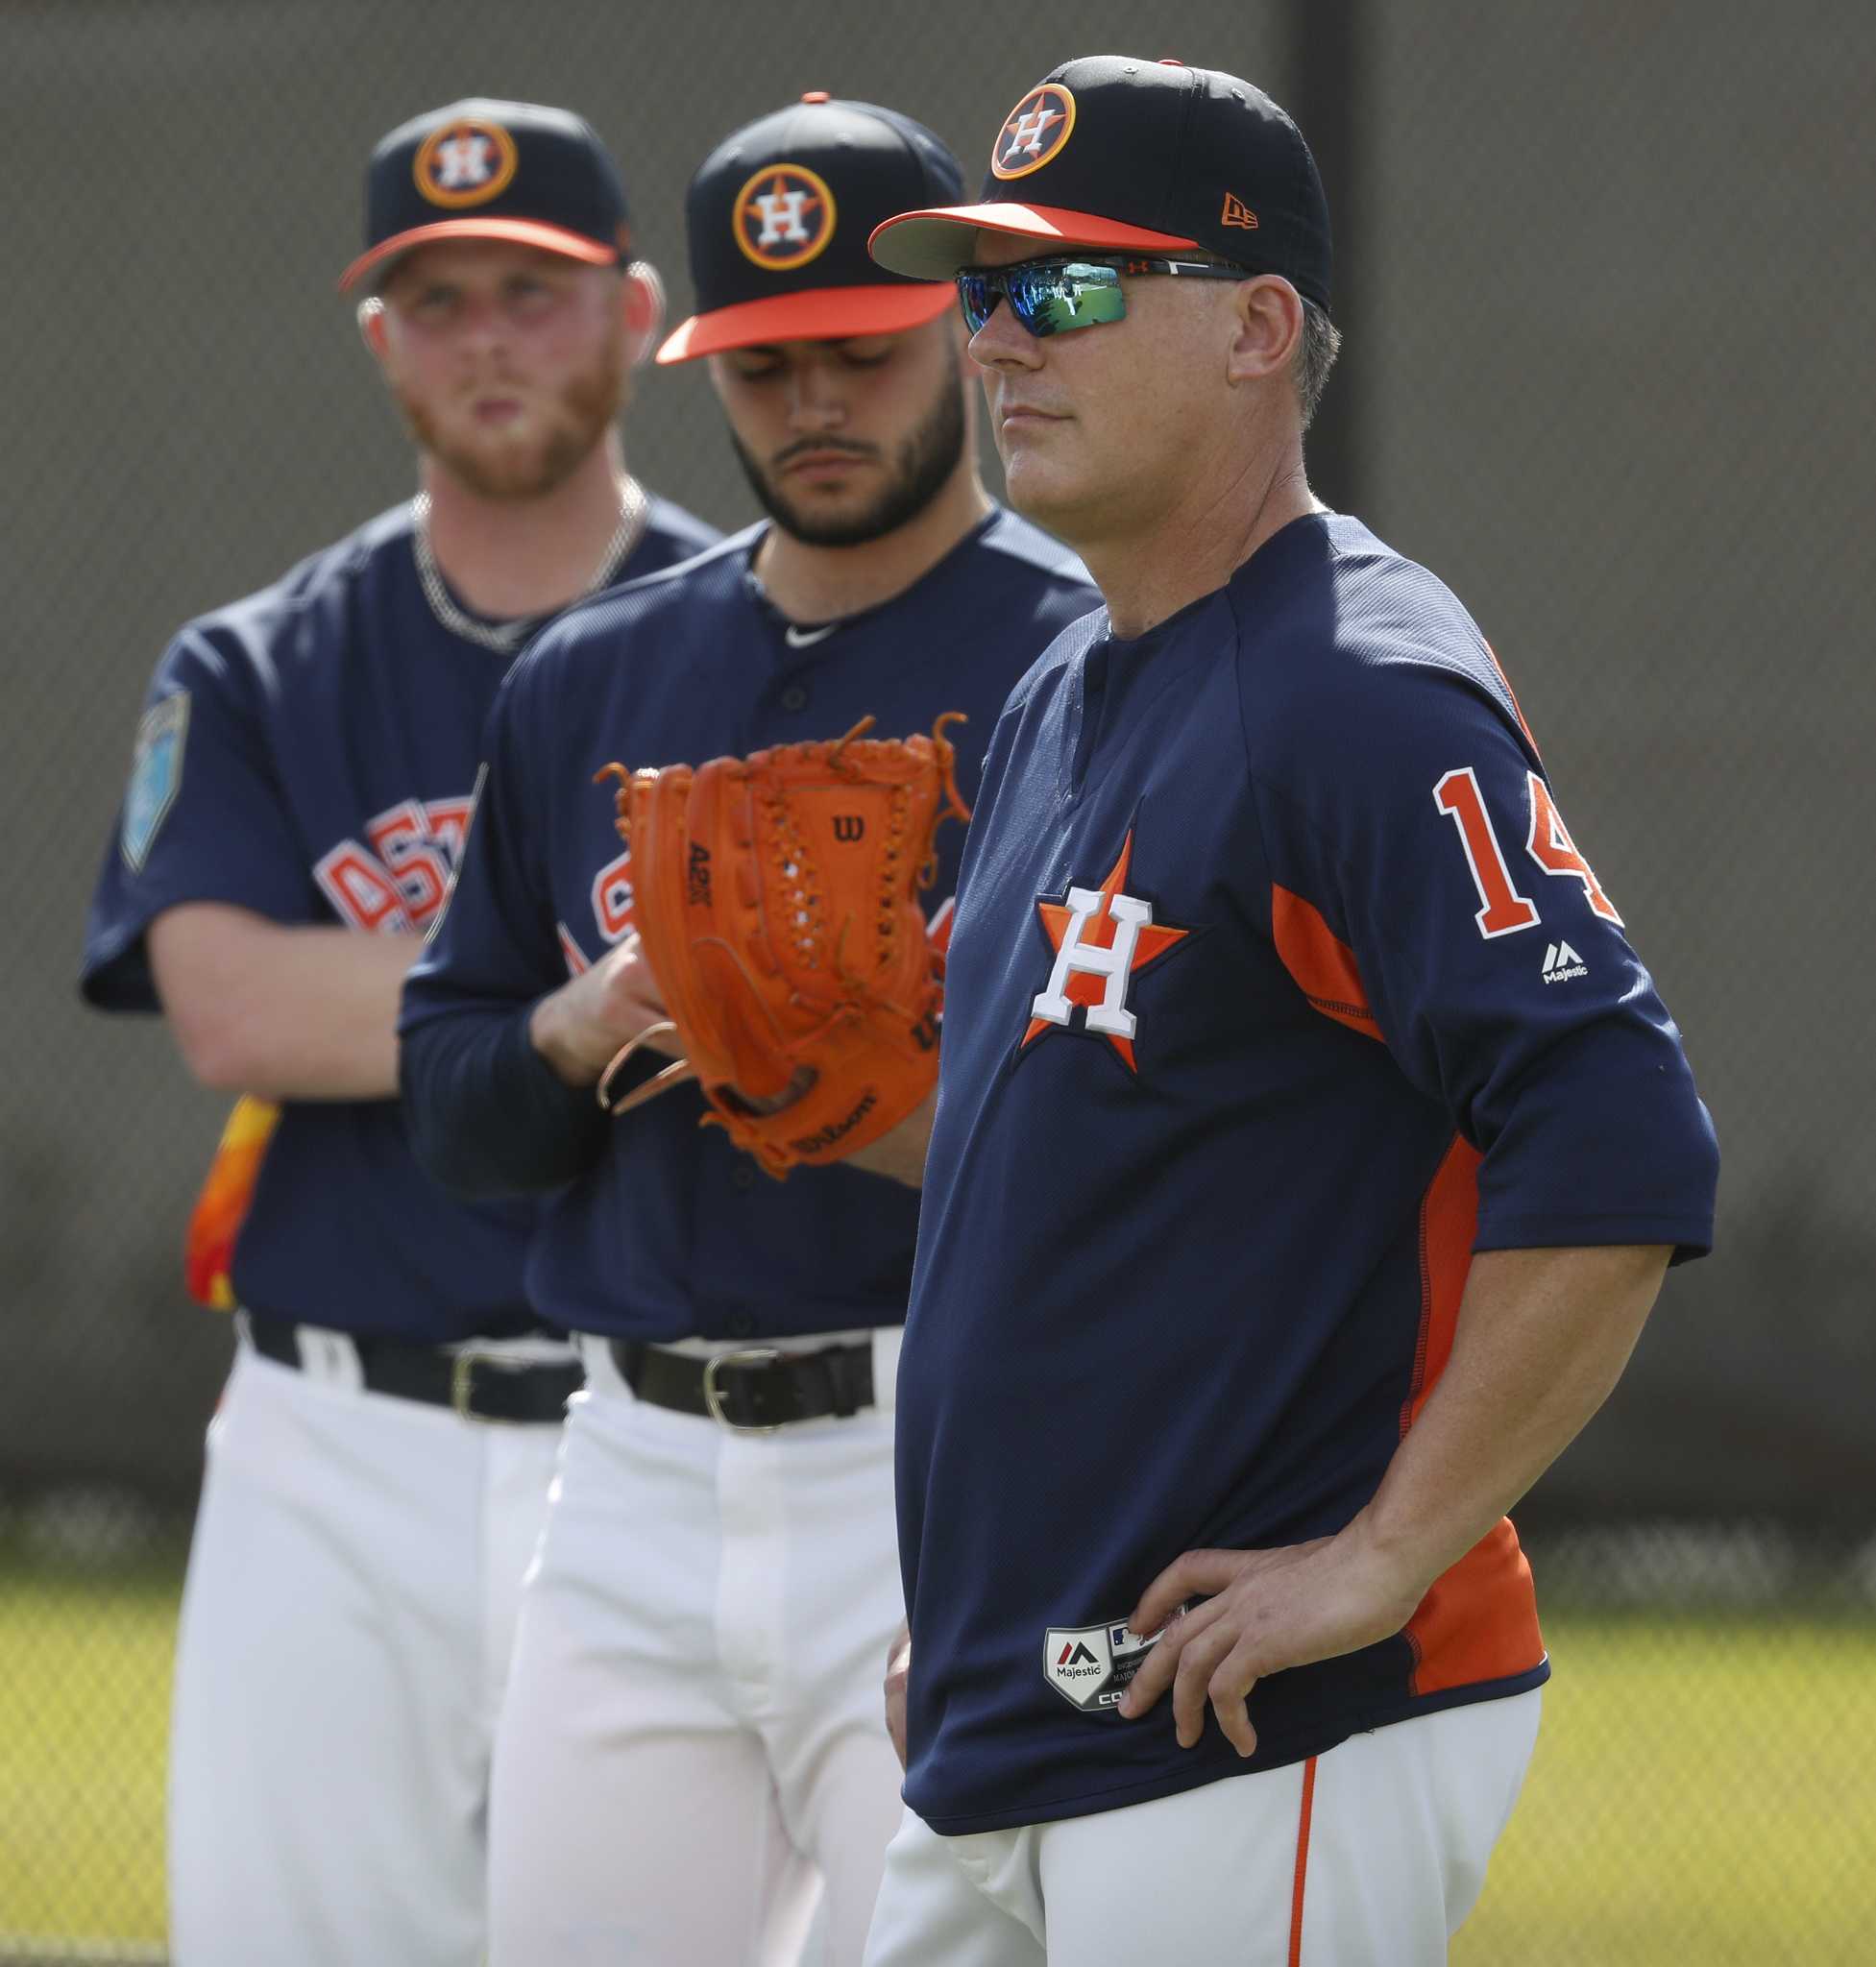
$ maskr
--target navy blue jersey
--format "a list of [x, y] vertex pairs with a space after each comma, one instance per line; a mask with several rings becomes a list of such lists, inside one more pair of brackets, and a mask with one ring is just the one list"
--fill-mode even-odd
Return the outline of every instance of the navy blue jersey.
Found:
[[[482, 726], [509, 661], [443, 628], [425, 600], [414, 561], [410, 506], [403, 504], [303, 563], [273, 587], [189, 622], [167, 649], [152, 682], [126, 801], [106, 852], [87, 923], [81, 987], [90, 1003], [116, 1011], [158, 1009], [144, 939], [151, 920], [178, 903], [235, 905], [283, 924], [344, 925], [365, 933], [421, 933], [439, 911], [469, 816]], [[287, 1103], [265, 1157], [233, 1258], [232, 1285], [239, 1301], [273, 1316], [436, 1343], [530, 1326], [521, 1275], [530, 1213], [518, 1205], [468, 1207], [449, 1197], [415, 1165], [397, 1101]], [[653, 499], [646, 531], [626, 571], [648, 572], [692, 555], [719, 536], [679, 508]]]
[[[505, 1041], [538, 1087], [552, 1076], [524, 1041], [530, 1006], [625, 935], [632, 920], [629, 861], [614, 829], [612, 788], [593, 781], [607, 762], [647, 767], [837, 736], [869, 714], [882, 737], [929, 731], [942, 712], [963, 711], [970, 724], [955, 731], [961, 791], [972, 796], [984, 747], [1010, 690], [1063, 625], [1096, 605], [1079, 562], [1022, 520], [997, 513], [898, 597], [824, 629], [792, 627], [767, 600], [750, 569], [761, 527], [736, 537], [688, 566], [569, 611], [518, 664], [490, 716], [486, 778], [451, 906], [404, 991], [402, 1072], [420, 1146], [439, 1171], [479, 1186], [534, 1186], [577, 1174], [547, 1205], [527, 1275], [530, 1297], [547, 1319], [569, 1328], [663, 1341], [685, 1337], [767, 1337], [901, 1323], [910, 1283], [918, 1198], [900, 1184], [843, 1166], [797, 1169], [778, 1184], [701, 1120], [705, 1103], [689, 1084], [595, 1129], [592, 1092], [576, 1095], [566, 1123], [580, 1167], [530, 1168], [516, 1103], [494, 1069]], [[952, 892], [963, 829], [939, 829], [938, 879], [924, 902], [935, 912]]]
[[1011, 702], [995, 734], [965, 857], [948, 966], [946, 1033], [898, 1400], [899, 1541], [913, 1631], [908, 1802], [940, 1833], [960, 1833], [1091, 1812], [1320, 1753], [1351, 1734], [1438, 1707], [1528, 1689], [1547, 1672], [1527, 1568], [1507, 1520], [1441, 1580], [1401, 1634], [1349, 1656], [1270, 1677], [1251, 1696], [1259, 1752], [1244, 1761], [1215, 1727], [1182, 1752], [1167, 1703], [1129, 1724], [1112, 1708], [1141, 1651], [1124, 1620], [1158, 1571], [1188, 1548], [1281, 1546], [1339, 1531], [1368, 1501], [1448, 1358], [1474, 1250], [1656, 1243], [1695, 1254], [1710, 1244], [1718, 1151], [1670, 1019], [1557, 812], [1539, 757], [1486, 644], [1450, 592], [1347, 517], [1312, 516], [1280, 530], [1224, 587], [1136, 640], [1115, 640], [1100, 614], [1065, 633]]

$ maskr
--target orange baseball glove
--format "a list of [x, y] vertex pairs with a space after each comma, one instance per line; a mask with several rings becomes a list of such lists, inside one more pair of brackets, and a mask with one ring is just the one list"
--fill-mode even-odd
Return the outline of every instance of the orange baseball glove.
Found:
[[[949, 714], [926, 736], [892, 741], [866, 738], [870, 716], [841, 739], [634, 773], [616, 764], [598, 777], [618, 776], [617, 826], [629, 846], [637, 931], [670, 1020], [639, 1035], [613, 1059], [597, 1087], [601, 1105], [621, 1113], [683, 1080], [696, 1079], [712, 1111], [706, 1116], [779, 1179], [794, 1165], [833, 1163], [875, 1142], [918, 1107], [936, 1082], [941, 980], [918, 895], [935, 878], [934, 840], [943, 819], [970, 817], [955, 785]], [[615, 1103], [611, 1091], [623, 1065], [650, 1036], [674, 1031], [686, 1056]]]

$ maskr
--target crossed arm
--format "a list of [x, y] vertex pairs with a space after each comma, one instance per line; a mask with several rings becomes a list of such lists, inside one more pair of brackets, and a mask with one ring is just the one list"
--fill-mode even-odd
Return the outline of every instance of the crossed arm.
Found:
[[414, 935], [367, 935], [340, 927], [283, 925], [246, 909], [219, 903], [190, 902], [171, 907], [154, 919], [147, 932], [149, 957], [158, 997], [185, 1063], [196, 1080], [212, 1088], [279, 1100], [369, 1100], [394, 1098], [398, 1090], [396, 1019], [402, 979], [422, 947]]

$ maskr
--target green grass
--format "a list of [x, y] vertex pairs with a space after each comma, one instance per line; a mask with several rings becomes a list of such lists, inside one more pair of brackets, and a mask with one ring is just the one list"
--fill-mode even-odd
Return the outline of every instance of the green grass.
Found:
[[[1826, 1619], [1554, 1615], [1546, 1623], [1555, 1665], [1534, 1766], [1478, 1909], [1452, 1950], [1455, 1967], [1819, 1967], [1876, 1960], [1876, 1626]], [[176, 1596], [173, 1575], [133, 1584], [98, 1582], [0, 1569], [0, 1949], [19, 1934], [153, 1941], [162, 1936], [162, 1759]]]
[[173, 1575], [127, 1583], [8, 1568], [0, 1570], [0, 1947], [20, 1934], [159, 1941], [165, 1932], [162, 1860], [164, 1751], [178, 1586]]
[[1515, 1817], [1497, 1853], [1480, 1906], [1451, 1949], [1454, 1967], [1821, 1967], [1876, 1961], [1876, 1628], [1869, 1621], [1635, 1615], [1546, 1619], [1553, 1665], [1538, 1749]]

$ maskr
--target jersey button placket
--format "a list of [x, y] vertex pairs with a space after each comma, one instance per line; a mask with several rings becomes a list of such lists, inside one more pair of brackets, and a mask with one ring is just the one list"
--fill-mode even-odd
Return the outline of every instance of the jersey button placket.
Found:
[[808, 707], [810, 695], [806, 688], [799, 683], [793, 683], [785, 688], [780, 694], [779, 701], [783, 710], [792, 713], [799, 713]]

